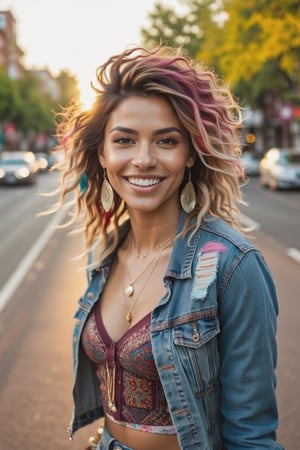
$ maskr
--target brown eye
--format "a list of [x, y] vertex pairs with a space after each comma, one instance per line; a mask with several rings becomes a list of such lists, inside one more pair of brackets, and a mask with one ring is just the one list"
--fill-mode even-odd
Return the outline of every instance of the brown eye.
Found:
[[174, 138], [170, 137], [167, 137], [160, 139], [158, 142], [159, 145], [169, 146], [173, 146], [177, 144], [178, 144], [178, 140]]
[[127, 137], [119, 137], [114, 139], [113, 138], [113, 143], [119, 144], [121, 145], [125, 145], [129, 144], [133, 142], [132, 139], [131, 139]]

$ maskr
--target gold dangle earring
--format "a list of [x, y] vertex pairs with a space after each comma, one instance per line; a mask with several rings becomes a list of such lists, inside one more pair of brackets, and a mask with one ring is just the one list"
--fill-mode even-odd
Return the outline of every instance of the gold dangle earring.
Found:
[[101, 203], [103, 207], [106, 212], [109, 212], [111, 208], [113, 203], [114, 195], [113, 190], [108, 180], [107, 181], [106, 173], [105, 169], [103, 169], [104, 173], [103, 177], [103, 181], [101, 189]]
[[188, 168], [189, 173], [188, 174], [188, 181], [183, 190], [182, 191], [180, 198], [180, 202], [183, 210], [188, 214], [193, 211], [196, 205], [196, 195], [194, 187], [191, 180], [191, 168]]

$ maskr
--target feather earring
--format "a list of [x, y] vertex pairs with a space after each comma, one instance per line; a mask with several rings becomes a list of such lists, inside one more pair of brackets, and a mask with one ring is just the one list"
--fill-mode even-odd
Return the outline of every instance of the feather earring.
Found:
[[103, 208], [106, 212], [109, 212], [112, 206], [114, 198], [114, 195], [113, 190], [108, 180], [107, 179], [105, 169], [104, 170], [104, 176], [102, 185], [101, 190], [101, 201]]
[[80, 180], [79, 185], [80, 192], [81, 192], [85, 194], [87, 192], [88, 188], [88, 177], [86, 173], [87, 172], [84, 172]]
[[180, 202], [183, 210], [188, 214], [193, 211], [196, 205], [196, 195], [194, 187], [191, 180], [191, 170], [189, 167], [189, 177], [188, 181], [183, 190], [180, 197]]

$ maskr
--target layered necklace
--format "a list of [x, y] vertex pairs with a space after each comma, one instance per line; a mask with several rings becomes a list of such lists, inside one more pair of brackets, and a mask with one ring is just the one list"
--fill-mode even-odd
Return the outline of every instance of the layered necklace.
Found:
[[[154, 252], [159, 249], [160, 251], [148, 262], [140, 273], [133, 279], [132, 279], [128, 265], [127, 267], [126, 265], [129, 283], [125, 284], [124, 291], [125, 298], [126, 300], [131, 298], [135, 295], [135, 298], [133, 302], [127, 310], [125, 315], [125, 319], [127, 322], [129, 328], [132, 322], [132, 312], [138, 301], [146, 285], [150, 279], [158, 264], [162, 253], [174, 240], [175, 236], [174, 235], [156, 246], [149, 252], [141, 254], [134, 254], [138, 258], [144, 258], [148, 256], [151, 252]], [[135, 283], [148, 271], [147, 275], [145, 276], [144, 281], [139, 291], [135, 294]], [[127, 254], [125, 260], [127, 259], [130, 249], [133, 248], [133, 241], [131, 246], [129, 246]]]
[[[123, 272], [124, 284], [123, 293], [127, 307], [126, 315], [124, 316], [129, 328], [132, 322], [132, 312], [144, 289], [153, 274], [163, 252], [174, 241], [176, 234], [156, 246], [150, 252], [139, 254], [134, 254], [133, 249], [133, 239], [129, 245], [124, 259]], [[107, 388], [108, 408], [113, 413], [117, 413], [117, 407], [115, 399], [115, 364], [112, 369], [109, 367], [108, 360], [106, 360], [106, 380]], [[133, 279], [130, 275], [130, 271], [126, 263], [130, 251], [130, 249], [136, 258], [146, 258], [150, 253], [154, 253], [153, 258], [148, 262], [140, 273]], [[144, 275], [144, 279], [142, 285], [136, 293], [135, 283]], [[126, 285], [125, 280], [125, 268], [126, 266], [128, 279], [131, 280]], [[128, 308], [128, 299], [134, 300]]]

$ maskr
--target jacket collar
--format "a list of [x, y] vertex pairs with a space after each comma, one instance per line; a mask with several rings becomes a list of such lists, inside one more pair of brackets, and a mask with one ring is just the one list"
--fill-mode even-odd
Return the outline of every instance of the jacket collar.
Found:
[[[166, 273], [166, 277], [172, 277], [180, 279], [191, 278], [192, 276], [192, 266], [200, 237], [200, 229], [198, 230], [192, 235], [193, 229], [187, 232], [185, 236], [180, 237], [175, 240], [170, 259], [167, 269]], [[177, 230], [177, 235], [181, 232], [184, 226], [184, 222], [187, 215], [182, 211], [180, 215], [179, 222]], [[192, 226], [194, 223], [196, 219], [192, 219]]]

